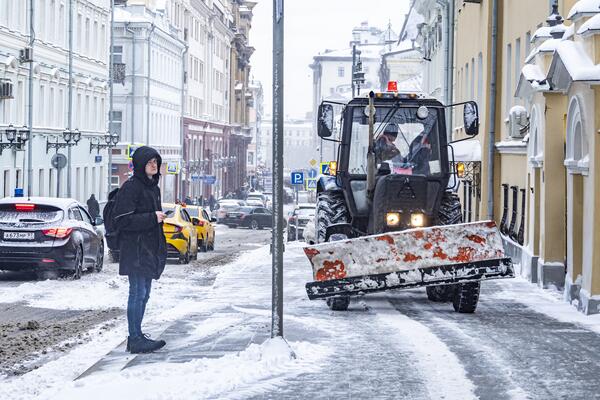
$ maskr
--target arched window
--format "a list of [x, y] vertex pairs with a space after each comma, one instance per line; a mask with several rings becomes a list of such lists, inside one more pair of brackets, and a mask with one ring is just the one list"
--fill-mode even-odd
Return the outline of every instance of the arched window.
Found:
[[576, 96], [571, 99], [568, 112], [567, 123], [567, 151], [565, 165], [571, 173], [578, 173], [587, 174], [588, 170], [589, 156], [589, 151], [584, 120], [582, 113], [580, 99]]
[[530, 128], [528, 148], [529, 158], [530, 164], [535, 167], [541, 167], [543, 160], [543, 137], [544, 127], [542, 126], [543, 122], [542, 118], [540, 116], [539, 110], [537, 106], [533, 106], [531, 110], [530, 121]]

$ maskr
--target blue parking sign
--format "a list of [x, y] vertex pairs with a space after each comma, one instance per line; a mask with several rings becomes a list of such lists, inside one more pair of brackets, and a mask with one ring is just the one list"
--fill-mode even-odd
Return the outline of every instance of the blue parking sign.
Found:
[[292, 172], [291, 175], [291, 183], [294, 184], [303, 184], [304, 182], [304, 173], [302, 172]]

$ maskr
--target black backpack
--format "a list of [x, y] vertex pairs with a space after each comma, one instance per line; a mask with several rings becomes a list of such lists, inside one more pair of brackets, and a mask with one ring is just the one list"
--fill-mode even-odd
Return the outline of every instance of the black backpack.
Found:
[[103, 212], [103, 216], [105, 231], [105, 237], [107, 245], [110, 250], [119, 250], [119, 231], [116, 227], [113, 214], [119, 188], [116, 188], [110, 192], [108, 196], [108, 200], [104, 208]]

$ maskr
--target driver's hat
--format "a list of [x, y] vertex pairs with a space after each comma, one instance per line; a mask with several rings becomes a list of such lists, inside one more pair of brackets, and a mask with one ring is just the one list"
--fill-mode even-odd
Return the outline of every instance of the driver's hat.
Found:
[[397, 124], [393, 123], [388, 123], [390, 124], [387, 124], [384, 130], [384, 133], [389, 135], [396, 136], [398, 135], [398, 128]]

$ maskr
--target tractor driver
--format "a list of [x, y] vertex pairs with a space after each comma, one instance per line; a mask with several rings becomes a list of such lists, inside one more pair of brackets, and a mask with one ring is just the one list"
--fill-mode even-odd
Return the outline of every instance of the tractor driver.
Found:
[[376, 163], [380, 164], [385, 161], [390, 160], [401, 154], [394, 142], [396, 141], [398, 134], [398, 127], [395, 123], [390, 123], [385, 127], [384, 131], [375, 142], [374, 148]]
[[399, 150], [395, 143], [398, 137], [399, 129], [398, 125], [394, 123], [390, 123], [385, 127], [384, 131], [376, 141], [374, 145], [374, 150], [377, 164], [384, 162], [389, 162], [392, 173], [403, 174], [411, 174], [430, 175], [429, 165], [431, 150], [428, 134], [422, 132], [413, 139], [407, 146], [406, 156]]

